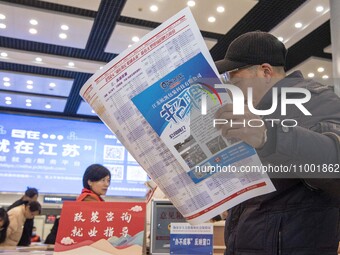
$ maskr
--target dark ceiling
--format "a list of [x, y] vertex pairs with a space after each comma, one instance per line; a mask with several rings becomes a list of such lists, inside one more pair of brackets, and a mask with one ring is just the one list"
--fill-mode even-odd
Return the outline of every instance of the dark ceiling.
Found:
[[[18, 39], [1, 36], [0, 30], [0, 47], [19, 50], [62, 56], [94, 61], [108, 62], [117, 56], [114, 54], [106, 53], [104, 50], [117, 22], [151, 28], [157, 27], [159, 23], [129, 17], [121, 16], [121, 13], [126, 2], [125, 0], [102, 0], [98, 11], [94, 11], [35, 0], [0, 0], [0, 3], [8, 3], [28, 7], [32, 7], [76, 16], [94, 18], [94, 23], [85, 49], [73, 48]], [[201, 31], [204, 37], [218, 40], [217, 44], [210, 51], [214, 60], [219, 60], [223, 57], [230, 42], [235, 38], [244, 32], [256, 30], [269, 31], [282, 21], [299, 7], [307, 1], [305, 0], [260, 0], [234, 27], [225, 34], [219, 34], [206, 31]], [[80, 115], [75, 114], [82, 100], [79, 94], [80, 88], [92, 74], [87, 73], [19, 64], [4, 62], [0, 62], [0, 70], [68, 78], [74, 79], [73, 85], [70, 96], [68, 97], [65, 109], [63, 113], [55, 113], [54, 115], [82, 118], [94, 118], [90, 116]], [[324, 53], [323, 49], [331, 44], [330, 31], [330, 22], [327, 21], [298, 42], [289, 48], [288, 53], [287, 71], [312, 56], [331, 59], [331, 54]], [[23, 113], [42, 114], [53, 115], [51, 112], [36, 111], [27, 109], [20, 109], [0, 107], [0, 111], [13, 111]]]

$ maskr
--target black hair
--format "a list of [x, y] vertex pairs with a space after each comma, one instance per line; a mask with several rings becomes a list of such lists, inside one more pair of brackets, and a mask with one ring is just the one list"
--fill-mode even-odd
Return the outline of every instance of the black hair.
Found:
[[98, 181], [107, 176], [109, 176], [111, 179], [111, 174], [109, 170], [105, 167], [99, 164], [93, 164], [89, 166], [88, 166], [84, 173], [83, 178], [83, 187], [87, 189], [91, 189], [88, 183], [89, 179], [91, 181]]
[[28, 205], [25, 206], [28, 206], [31, 213], [32, 212], [39, 211], [39, 215], [41, 212], [41, 206], [39, 202], [37, 201], [32, 201], [26, 204]]
[[9, 224], [9, 220], [8, 215], [5, 209], [4, 208], [0, 208], [0, 217], [3, 221], [4, 223], [2, 227], [0, 229], [0, 243], [3, 243], [5, 241], [6, 237], [7, 227], [8, 229]]
[[36, 188], [28, 187], [27, 188], [26, 192], [25, 190], [25, 195], [30, 198], [32, 198], [37, 195], [38, 195], [38, 190]]

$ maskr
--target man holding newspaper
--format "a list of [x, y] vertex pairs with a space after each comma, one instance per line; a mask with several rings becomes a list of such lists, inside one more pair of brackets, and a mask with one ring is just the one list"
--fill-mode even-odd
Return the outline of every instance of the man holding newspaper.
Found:
[[[269, 33], [257, 31], [241, 35], [230, 44], [224, 59], [216, 63], [219, 72], [230, 86], [234, 102], [242, 92], [246, 103], [243, 115], [236, 115], [232, 105], [224, 105], [217, 112], [214, 118], [224, 120], [229, 124], [218, 125], [224, 137], [231, 137], [241, 139], [255, 148], [263, 164], [289, 166], [290, 173], [277, 173], [273, 176], [269, 174], [276, 189], [275, 192], [250, 199], [231, 209], [227, 218], [225, 232], [226, 254], [285, 254], [336, 255], [339, 242], [340, 176], [339, 170], [340, 152], [340, 100], [331, 89], [311, 80], [305, 80], [299, 70], [287, 76], [284, 69], [287, 51], [283, 43]], [[263, 115], [253, 114], [262, 110]], [[256, 124], [264, 121], [264, 125]]]

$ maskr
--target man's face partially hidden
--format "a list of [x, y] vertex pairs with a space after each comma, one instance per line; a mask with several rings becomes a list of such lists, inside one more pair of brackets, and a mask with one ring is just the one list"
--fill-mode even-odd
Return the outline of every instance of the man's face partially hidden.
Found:
[[250, 66], [252, 67], [243, 68], [235, 71], [231, 71], [229, 74], [230, 80], [231, 83], [241, 89], [243, 93], [246, 102], [248, 98], [248, 89], [249, 87], [253, 88], [253, 105], [257, 105], [263, 95], [264, 89], [264, 79], [261, 79], [260, 73], [258, 69], [258, 66]]

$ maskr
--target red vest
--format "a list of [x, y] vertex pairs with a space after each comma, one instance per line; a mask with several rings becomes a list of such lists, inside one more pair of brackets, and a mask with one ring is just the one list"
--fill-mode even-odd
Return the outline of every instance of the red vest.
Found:
[[84, 201], [84, 200], [87, 196], [91, 196], [91, 197], [95, 198], [96, 201], [104, 201], [103, 199], [92, 191], [88, 189], [84, 188], [83, 187], [81, 194], [77, 197], [76, 201]]

